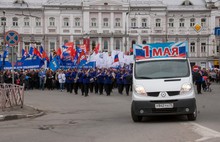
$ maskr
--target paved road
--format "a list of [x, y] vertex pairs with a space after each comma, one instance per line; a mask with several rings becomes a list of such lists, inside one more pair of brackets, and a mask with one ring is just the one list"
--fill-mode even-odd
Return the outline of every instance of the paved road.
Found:
[[145, 119], [143, 123], [133, 123], [130, 114], [131, 96], [118, 95], [114, 89], [114, 95], [110, 96], [92, 94], [88, 97], [84, 97], [80, 95], [76, 95], [65, 92], [59, 92], [58, 90], [50, 91], [42, 91], [38, 90], [28, 91], [25, 92], [25, 104], [36, 107], [45, 111], [46, 115], [36, 118], [0, 122], [0, 142], [161, 142], [192, 142], [196, 141], [215, 142], [220, 142], [220, 127], [219, 123], [220, 119], [220, 110], [219, 112], [220, 104], [219, 102], [220, 98], [220, 84], [212, 84], [212, 92], [206, 92], [201, 95], [197, 95], [197, 103], [199, 112], [197, 121], [193, 122], [188, 122], [184, 116], [173, 117], [169, 116], [161, 117], [154, 117]]

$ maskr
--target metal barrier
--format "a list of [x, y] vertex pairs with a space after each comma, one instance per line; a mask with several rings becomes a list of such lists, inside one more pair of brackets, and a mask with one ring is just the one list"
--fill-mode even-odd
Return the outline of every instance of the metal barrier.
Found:
[[9, 84], [3, 83], [4, 84], [0, 84], [0, 106], [3, 111], [6, 108], [10, 108], [16, 106], [21, 106], [19, 107], [23, 108], [24, 98], [24, 85], [22, 86], [13, 84]]

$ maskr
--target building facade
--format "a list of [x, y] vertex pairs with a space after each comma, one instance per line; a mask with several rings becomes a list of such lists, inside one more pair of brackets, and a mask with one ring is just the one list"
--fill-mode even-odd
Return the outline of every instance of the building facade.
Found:
[[[219, 58], [219, 37], [214, 35], [214, 28], [220, 26], [220, 22], [218, 2], [206, 2], [202, 0], [119, 0], [70, 0], [66, 1], [62, 0], [1, 0], [0, 5], [0, 18], [1, 16], [0, 32], [1, 42], [4, 46], [4, 33], [10, 30], [16, 30], [20, 35], [20, 41], [15, 49], [20, 57], [22, 48], [28, 49], [31, 43], [38, 47], [42, 44], [47, 52], [51, 51], [58, 48], [66, 42], [71, 41], [75, 44], [83, 44], [83, 38], [90, 38], [90, 47], [91, 51], [99, 42], [101, 51], [121, 50], [125, 52], [129, 51], [133, 44], [138, 43], [142, 44], [149, 43], [175, 41], [188, 41], [189, 45], [189, 57], [192, 65], [196, 64], [205, 67], [209, 67], [209, 62], [217, 66]], [[200, 27], [196, 30], [196, 25]]]

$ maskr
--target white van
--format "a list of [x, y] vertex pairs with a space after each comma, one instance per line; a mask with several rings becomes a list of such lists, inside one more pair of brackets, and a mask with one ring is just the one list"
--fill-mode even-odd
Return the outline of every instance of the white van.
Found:
[[[162, 43], [142, 45], [134, 45], [134, 56], [140, 60], [135, 60], [133, 68], [133, 89], [132, 98], [131, 113], [133, 121], [137, 122], [141, 121], [144, 116], [171, 115], [187, 115], [188, 120], [196, 120], [197, 114], [196, 104], [195, 93], [192, 80], [192, 74], [190, 64], [187, 58], [187, 42], [177, 43]], [[141, 51], [143, 49], [144, 53]]]

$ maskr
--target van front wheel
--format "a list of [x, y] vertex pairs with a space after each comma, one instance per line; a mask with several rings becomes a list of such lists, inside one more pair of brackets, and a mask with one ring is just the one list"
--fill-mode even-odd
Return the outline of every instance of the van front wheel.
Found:
[[132, 120], [135, 122], [141, 122], [143, 117], [141, 116], [135, 115], [135, 114], [132, 108], [131, 107], [131, 112]]
[[192, 114], [188, 114], [187, 117], [189, 121], [195, 121], [197, 117], [197, 109], [195, 108], [194, 112]]

